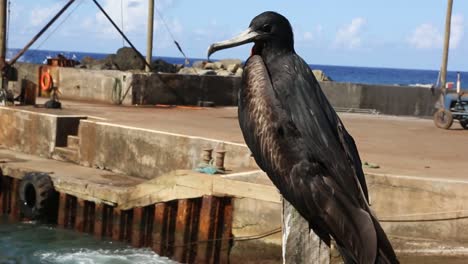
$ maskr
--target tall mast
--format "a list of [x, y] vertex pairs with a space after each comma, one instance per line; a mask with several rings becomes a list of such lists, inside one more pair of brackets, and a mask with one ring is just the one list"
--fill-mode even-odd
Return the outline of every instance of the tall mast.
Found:
[[446, 91], [445, 90], [447, 79], [446, 80], [447, 74], [447, 69], [449, 50], [450, 39], [451, 23], [453, 0], [448, 0], [446, 18], [445, 27], [445, 31], [444, 48], [442, 61], [441, 70], [441, 84], [440, 82], [443, 91]]
[[1, 80], [0, 89], [7, 89], [7, 83], [6, 78], [3, 73], [4, 73], [3, 70], [5, 65], [6, 51], [6, 47], [7, 25], [6, 21], [7, 15], [6, 16], [7, 6], [7, 0], [0, 0], [0, 70]]
[[147, 72], [151, 71], [151, 69], [147, 65], [151, 65], [153, 46], [153, 35], [154, 15], [154, 0], [148, 0], [148, 16], [147, 37], [147, 45], [146, 58], [147, 64], [145, 68]]

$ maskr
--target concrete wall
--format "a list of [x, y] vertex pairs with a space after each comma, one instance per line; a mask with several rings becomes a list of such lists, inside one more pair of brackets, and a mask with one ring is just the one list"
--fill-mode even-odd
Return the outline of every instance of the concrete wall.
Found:
[[218, 106], [228, 106], [237, 105], [237, 92], [241, 84], [241, 79], [237, 77], [226, 77], [206, 75], [202, 76], [194, 75], [166, 74], [135, 74], [133, 86], [134, 88], [134, 102], [140, 104], [171, 104], [196, 105], [199, 100], [206, 101], [212, 101]]
[[[130, 72], [125, 72], [113, 70], [92, 70], [58, 67], [58, 86], [62, 93], [61, 98], [68, 99], [75, 99], [118, 104], [121, 100], [124, 105], [128, 105], [132, 104], [132, 80], [133, 74]], [[127, 92], [126, 96], [123, 95]]]
[[149, 130], [120, 126], [112, 124], [82, 120], [79, 131], [80, 141], [80, 161], [82, 165], [101, 168], [123, 173], [134, 176], [150, 179], [167, 172], [178, 169], [195, 169], [201, 161], [202, 148], [208, 147], [226, 150], [225, 165], [226, 169], [235, 170], [249, 168], [256, 168], [255, 162], [250, 156], [250, 152], [245, 145], [225, 142], [203, 138], [193, 137]]
[[[170, 74], [149, 74], [141, 72], [126, 72], [107, 70], [102, 71], [70, 68], [57, 68], [56, 81], [62, 93], [62, 98], [80, 100], [97, 101], [107, 103], [118, 103], [121, 99], [125, 105], [134, 104], [169, 104], [196, 105], [199, 100], [206, 101], [211, 101], [220, 106], [237, 105], [237, 92], [241, 84], [240, 77], [205, 76]], [[431, 116], [434, 111], [434, 104], [438, 97], [432, 95], [430, 89], [422, 87], [409, 87], [359, 84], [331, 82], [322, 82], [321, 87], [332, 105], [336, 107], [375, 109], [383, 114], [417, 116]], [[37, 84], [39, 65], [20, 63], [18, 67], [18, 82], [10, 82], [10, 87], [19, 93], [22, 79], [27, 79]]]
[[4, 147], [13, 150], [36, 155], [48, 157], [55, 147], [57, 120], [54, 116], [34, 113], [32, 112], [0, 107], [0, 144]]
[[423, 87], [389, 86], [330, 82], [322, 82], [321, 86], [328, 99], [334, 107], [371, 109], [375, 109], [382, 114], [395, 115], [418, 116], [431, 116], [434, 112], [434, 104], [438, 98], [438, 94], [432, 95], [431, 90]]
[[86, 118], [79, 116], [59, 116], [4, 107], [0, 107], [0, 145], [9, 149], [39, 156], [49, 157], [56, 146], [64, 146], [66, 142], [66, 136], [70, 134], [76, 134], [76, 130], [80, 119]]
[[366, 178], [370, 192], [372, 207], [375, 211], [384, 228], [389, 235], [407, 237], [424, 238], [457, 242], [468, 242], [468, 202], [468, 194], [466, 190], [468, 189], [468, 182], [460, 181], [453, 181], [441, 179], [431, 179], [401, 176], [369, 175], [367, 173]]

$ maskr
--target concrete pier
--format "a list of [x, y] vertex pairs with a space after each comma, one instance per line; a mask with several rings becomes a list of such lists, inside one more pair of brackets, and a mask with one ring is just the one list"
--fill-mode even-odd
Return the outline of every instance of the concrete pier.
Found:
[[[0, 155], [0, 213], [9, 215], [14, 219], [22, 219], [16, 198], [17, 187], [26, 173], [43, 172], [49, 174], [57, 192], [58, 214], [55, 221], [58, 226], [92, 234], [97, 237], [125, 241], [137, 247], [151, 247], [158, 253], [182, 262], [193, 263], [239, 263], [282, 263], [282, 203], [280, 195], [263, 172], [258, 169], [243, 141], [237, 121], [237, 109], [233, 107], [217, 108], [144, 106], [137, 107], [62, 100], [63, 110], [52, 110], [30, 106], [0, 107], [0, 140], [1, 144]], [[466, 229], [467, 208], [464, 202], [468, 187], [468, 170], [463, 153], [468, 147], [465, 130], [437, 130], [430, 120], [389, 116], [354, 114], [339, 114], [355, 139], [363, 161], [379, 165], [378, 169], [365, 166], [366, 178], [369, 186], [372, 205], [400, 255], [410, 254], [405, 243], [400, 243], [402, 236], [420, 239], [466, 243], [468, 236], [459, 230]], [[203, 149], [226, 150], [225, 163], [226, 173], [218, 175], [203, 174], [193, 171], [203, 160]]]

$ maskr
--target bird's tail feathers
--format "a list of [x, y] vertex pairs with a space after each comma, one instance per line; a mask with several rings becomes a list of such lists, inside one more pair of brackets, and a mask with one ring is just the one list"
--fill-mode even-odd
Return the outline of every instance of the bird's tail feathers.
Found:
[[398, 264], [399, 262], [397, 258], [393, 248], [380, 224], [376, 218], [372, 214], [371, 217], [374, 224], [377, 237], [377, 240], [378, 250], [375, 263], [378, 264]]

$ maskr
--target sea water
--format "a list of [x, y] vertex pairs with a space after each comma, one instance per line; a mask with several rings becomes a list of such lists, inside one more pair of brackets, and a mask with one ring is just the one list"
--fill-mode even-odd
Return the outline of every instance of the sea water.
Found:
[[5, 217], [0, 217], [0, 264], [37, 264], [41, 263], [52, 264], [92, 264], [96, 263], [103, 264], [155, 264], [176, 263], [164, 257], [159, 256], [149, 249], [136, 249], [119, 242], [107, 241], [102, 241], [95, 238], [91, 235], [78, 233], [70, 230], [66, 230], [44, 225], [39, 225], [33, 222], [13, 223], [8, 222]]
[[[310, 68], [321, 70], [334, 81], [367, 84], [380, 84], [396, 86], [424, 86], [429, 87], [437, 81], [438, 75], [438, 71], [434, 70], [406, 69], [367, 67], [339, 66], [329, 65], [321, 65], [311, 64]], [[33, 63], [43, 63], [49, 57], [56, 57], [59, 53], [68, 58], [72, 58], [79, 61], [86, 56], [98, 59], [105, 58], [109, 54], [97, 53], [62, 51], [38, 50], [28, 50], [18, 61]], [[162, 59], [169, 63], [178, 64], [184, 64], [184, 58], [178, 57], [153, 57], [153, 59]], [[452, 82], [456, 82], [456, 72], [449, 71], [447, 77], [447, 81]], [[7, 59], [11, 58], [18, 53], [19, 49], [9, 49], [7, 52]], [[468, 78], [468, 72], [461, 72], [462, 79]], [[189, 59], [190, 64], [196, 61], [206, 59], [193, 58]]]

